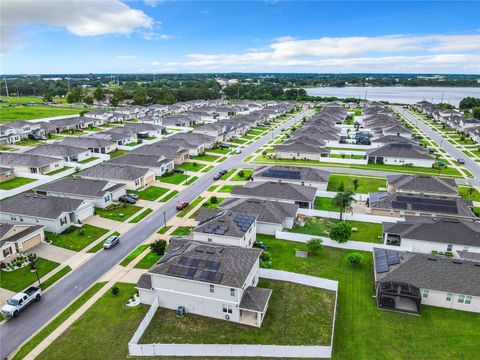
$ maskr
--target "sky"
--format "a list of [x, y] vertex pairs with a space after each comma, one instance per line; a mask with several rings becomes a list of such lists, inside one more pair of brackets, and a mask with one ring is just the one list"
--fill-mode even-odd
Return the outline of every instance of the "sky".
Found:
[[134, 1], [104, 0], [1, 0], [0, 5], [0, 74], [120, 73], [246, 72], [391, 73], [480, 74], [480, 1], [399, 1], [215, 1], [176, 1], [154, 0]]

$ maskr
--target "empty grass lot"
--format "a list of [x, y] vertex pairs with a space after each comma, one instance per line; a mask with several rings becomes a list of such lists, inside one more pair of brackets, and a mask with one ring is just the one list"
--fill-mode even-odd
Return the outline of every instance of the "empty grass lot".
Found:
[[141, 191], [126, 191], [129, 193], [133, 193], [137, 195], [140, 199], [150, 201], [155, 201], [167, 192], [169, 191], [169, 189], [155, 186], [151, 186]]
[[148, 244], [145, 244], [141, 245], [134, 250], [121, 261], [120, 264], [122, 266], [126, 266], [132, 262], [135, 259], [149, 247], [149, 245]]
[[170, 173], [170, 174], [159, 177], [156, 177], [156, 180], [160, 182], [163, 182], [173, 184], [179, 184], [186, 180], [188, 177], [188, 175], [177, 173]]
[[147, 208], [138, 215], [128, 222], [133, 223], [137, 223], [144, 219], [146, 217], [153, 212], [153, 210], [149, 208]]
[[306, 345], [329, 345], [333, 320], [333, 311], [335, 303], [335, 293], [330, 291], [292, 283], [265, 279], [260, 279], [258, 287], [273, 289], [268, 308], [261, 328], [257, 328], [203, 316], [189, 314], [184, 318], [177, 318], [174, 311], [159, 307], [139, 343], [187, 343], [244, 344]]
[[162, 257], [151, 251], [145, 255], [134, 267], [134, 268], [141, 269], [149, 269]]
[[174, 190], [159, 200], [161, 202], [166, 202], [175, 196], [179, 193], [177, 190]]
[[36, 179], [33, 179], [21, 177], [17, 177], [15, 178], [2, 183], [0, 183], [0, 190], [8, 190], [16, 188], [30, 183], [36, 181]]
[[[35, 272], [30, 272], [30, 266], [27, 266], [13, 271], [0, 271], [0, 287], [14, 292], [19, 292], [38, 281]], [[36, 262], [37, 267], [40, 278], [42, 277], [61, 264], [42, 258], [38, 258]]]
[[[356, 228], [358, 231], [353, 231], [350, 240], [374, 243], [382, 243], [382, 225], [380, 224], [371, 223], [355, 221], [345, 221], [350, 224], [351, 224], [352, 228]], [[330, 229], [341, 220], [327, 218], [311, 217], [306, 219], [305, 226], [295, 226], [289, 231], [297, 233], [328, 237]]]
[[61, 247], [75, 251], [79, 251], [81, 250], [102, 236], [106, 234], [109, 230], [88, 224], [84, 224], [81, 228], [75, 228], [72, 232], [68, 233], [68, 231], [58, 234], [53, 233], [49, 232], [45, 232], [45, 235], [48, 240], [52, 242], [53, 245]]
[[230, 193], [234, 188], [238, 187], [242, 187], [242, 185], [224, 185], [226, 186], [222, 186], [218, 191], [218, 192], [225, 193]]
[[172, 235], [177, 236], [186, 236], [190, 234], [193, 228], [194, 227], [183, 226], [179, 226], [181, 227], [177, 227], [172, 233]]
[[[363, 177], [359, 176], [338, 175], [332, 174], [334, 175], [330, 175], [328, 184], [327, 191], [338, 191], [340, 184], [344, 184], [345, 191], [350, 190], [357, 193], [364, 193], [375, 192], [379, 191], [379, 188], [386, 188], [386, 179], [384, 178]], [[358, 179], [358, 187], [356, 192], [353, 185], [353, 181], [355, 178]]]
[[78, 114], [84, 109], [78, 108], [63, 108], [59, 107], [39, 106], [28, 106], [26, 107], [22, 107], [0, 108], [0, 124], [5, 124], [9, 122], [20, 120], [29, 120], [36, 119], [59, 116], [66, 115]]
[[422, 306], [420, 316], [415, 316], [378, 310], [374, 297], [374, 284], [372, 276], [372, 253], [360, 252], [363, 256], [363, 262], [358, 266], [351, 266], [346, 260], [346, 256], [353, 251], [324, 247], [319, 255], [302, 258], [295, 257], [295, 250], [307, 251], [306, 244], [274, 239], [272, 236], [257, 235], [257, 239], [266, 243], [272, 256], [272, 268], [278, 269], [331, 279], [339, 281], [338, 305], [332, 358], [337, 360], [406, 359], [424, 359], [447, 360], [452, 358], [465, 359], [478, 357], [478, 334], [480, 314], [427, 306]]
[[115, 205], [115, 208], [110, 207], [110, 208], [103, 209], [99, 208], [95, 208], [95, 214], [102, 217], [112, 220], [123, 222], [136, 213], [142, 209], [142, 207], [130, 204], [120, 203], [117, 205]]
[[219, 158], [219, 156], [203, 154], [204, 155], [202, 155], [191, 157], [192, 160], [197, 160], [209, 162], [213, 162]]
[[177, 167], [186, 171], [197, 172], [203, 169], [206, 165], [194, 162], [186, 162], [182, 164], [177, 166]]

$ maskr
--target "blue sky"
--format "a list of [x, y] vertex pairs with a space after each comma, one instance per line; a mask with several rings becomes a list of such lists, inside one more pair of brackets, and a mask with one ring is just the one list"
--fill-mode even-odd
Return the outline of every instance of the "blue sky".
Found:
[[134, 1], [104, 0], [97, 1], [53, 0], [1, 0], [2, 45], [1, 72], [11, 74], [19, 73], [208, 72], [254, 71], [259, 72], [327, 72], [480, 73], [480, 3], [474, 1], [464, 2], [454, 1], [428, 2], [358, 1], [315, 2], [290, 1], [226, 1], [220, 2], [160, 1], [156, 0]]

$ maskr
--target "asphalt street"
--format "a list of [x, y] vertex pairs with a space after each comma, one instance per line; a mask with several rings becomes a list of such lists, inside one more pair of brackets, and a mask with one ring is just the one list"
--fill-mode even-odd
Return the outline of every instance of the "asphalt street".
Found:
[[241, 154], [232, 156], [180, 193], [129, 231], [121, 236], [121, 243], [111, 250], [107, 251], [101, 251], [57, 283], [45, 293], [40, 302], [32, 305], [22, 312], [20, 316], [9, 320], [0, 326], [0, 359], [4, 359], [40, 328], [55, 316], [127, 255], [164, 224], [164, 211], [167, 221], [176, 215], [176, 208], [177, 201], [187, 201], [191, 202], [214, 183], [213, 176], [220, 170], [244, 167], [246, 166], [242, 161], [281, 132], [281, 128], [290, 126], [314, 111], [306, 109], [260, 139], [243, 149]]
[[432, 129], [420, 119], [410, 113], [404, 109], [400, 106], [393, 106], [396, 110], [422, 130], [436, 142], [455, 159], [461, 158], [465, 160], [464, 167], [476, 178], [472, 179], [468, 179], [466, 182], [471, 185], [480, 186], [480, 165], [475, 162], [459, 150], [440, 135]]

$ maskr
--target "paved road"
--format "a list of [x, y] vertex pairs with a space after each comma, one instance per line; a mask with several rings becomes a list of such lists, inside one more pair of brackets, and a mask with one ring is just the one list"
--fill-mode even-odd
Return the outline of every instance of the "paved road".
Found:
[[440, 135], [432, 129], [420, 119], [413, 115], [409, 112], [399, 106], [393, 106], [396, 110], [422, 130], [436, 142], [454, 158], [454, 159], [463, 158], [465, 161], [464, 167], [476, 178], [467, 180], [467, 184], [468, 183], [472, 185], [480, 186], [480, 165], [476, 163], [462, 152], [459, 150]]
[[[0, 328], [0, 359], [4, 359], [36, 331], [57, 314], [73, 300], [94, 283], [103, 275], [152, 234], [164, 223], [164, 211], [167, 221], [177, 213], [175, 208], [177, 201], [192, 201], [213, 184], [213, 175], [221, 170], [243, 167], [242, 160], [250, 155], [281, 132], [280, 126], [271, 132], [242, 150], [242, 154], [234, 155], [215, 168], [188, 187], [188, 191], [183, 191], [128, 232], [122, 235], [122, 242], [111, 251], [101, 251], [66, 277], [62, 279], [43, 296], [42, 301], [29, 307], [17, 318], [5, 322]], [[305, 110], [283, 124], [286, 127], [292, 125], [304, 116], [310, 114], [313, 110]]]

